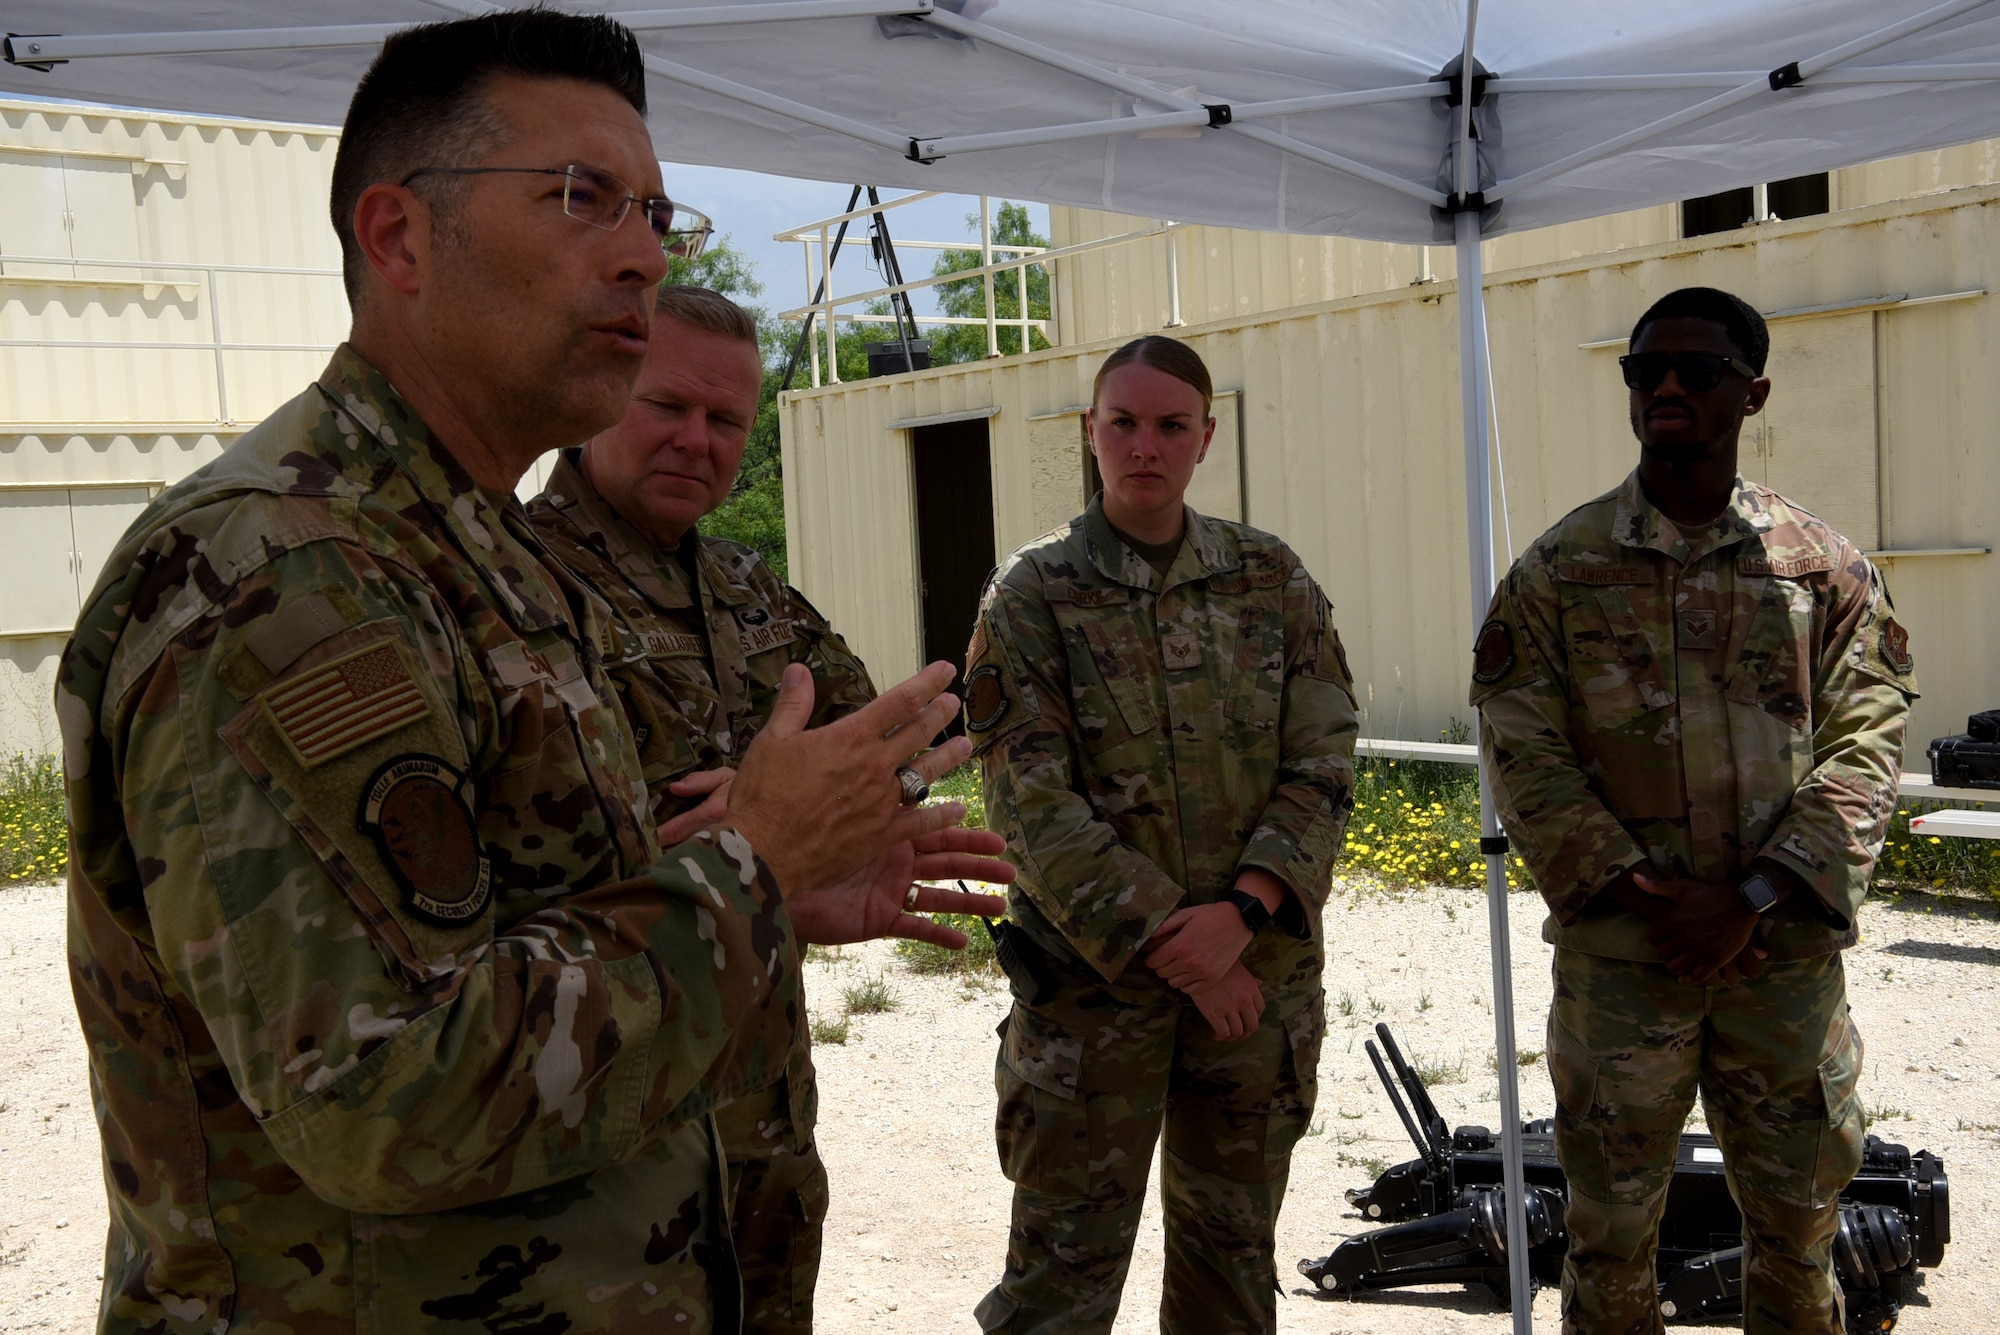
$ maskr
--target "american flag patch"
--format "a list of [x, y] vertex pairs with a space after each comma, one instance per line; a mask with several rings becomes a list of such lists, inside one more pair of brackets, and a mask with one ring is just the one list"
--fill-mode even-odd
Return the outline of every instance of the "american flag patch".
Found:
[[430, 705], [391, 641], [380, 641], [322, 665], [268, 693], [264, 705], [274, 725], [303, 765], [312, 768], [425, 717]]

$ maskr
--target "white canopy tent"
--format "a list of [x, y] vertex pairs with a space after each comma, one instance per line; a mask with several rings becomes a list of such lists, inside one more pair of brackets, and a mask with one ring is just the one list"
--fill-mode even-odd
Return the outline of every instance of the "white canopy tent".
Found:
[[[1225, 226], [1456, 246], [1473, 633], [1495, 583], [1481, 238], [2000, 135], [2000, 0], [1682, 0], [1670, 5], [1570, 0], [1396, 0], [767, 0], [644, 8], [616, 1], [603, 6], [638, 31], [654, 78], [652, 126], [662, 158], [838, 181], [993, 194]], [[310, 123], [337, 123], [374, 46], [395, 27], [490, 9], [472, 0], [200, 0], [165, 8], [145, 0], [12, 0], [0, 89], [9, 93]], [[1482, 777], [1509, 1236], [1525, 1236], [1504, 856]], [[1526, 1248], [1509, 1247], [1516, 1332], [1530, 1330]], [[1455, 71], [1473, 69], [1469, 99]]]

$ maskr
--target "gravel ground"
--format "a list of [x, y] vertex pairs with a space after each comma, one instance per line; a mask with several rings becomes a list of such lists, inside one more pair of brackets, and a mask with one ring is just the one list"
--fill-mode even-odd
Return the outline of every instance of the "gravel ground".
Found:
[[[854, 1015], [847, 1043], [819, 1047], [823, 1149], [834, 1182], [817, 1324], [822, 1333], [971, 1331], [970, 1309], [999, 1275], [1010, 1190], [996, 1167], [991, 1135], [993, 1030], [1007, 1007], [1005, 988], [986, 980], [914, 976], [879, 942], [810, 965], [808, 987], [817, 1014], [838, 1015], [845, 990], [884, 977], [897, 1003], [888, 1013]], [[1341, 1194], [1412, 1153], [1361, 1049], [1376, 1020], [1386, 1020], [1411, 1058], [1440, 1073], [1432, 1094], [1448, 1121], [1499, 1125], [1485, 903], [1474, 891], [1341, 892], [1327, 920], [1340, 957], [1328, 971], [1329, 1017], [1315, 1130], [1298, 1148], [1277, 1248], [1288, 1291], [1280, 1306], [1280, 1331], [1316, 1335], [1504, 1333], [1511, 1325], [1490, 1292], [1457, 1288], [1406, 1291], [1353, 1301], [1318, 1299], [1289, 1268], [1365, 1228]], [[1954, 1241], [1898, 1328], [1907, 1335], [1986, 1335], [2000, 1327], [2000, 917], [1994, 906], [1912, 896], [1864, 909], [1864, 942], [1847, 956], [1853, 1007], [1870, 1049], [1862, 1093], [1878, 1135], [1944, 1156], [1952, 1185]], [[0, 890], [0, 1330], [88, 1331], [94, 1306], [105, 1217], [81, 1046], [62, 961], [62, 895], [53, 886]], [[1539, 900], [1518, 894], [1509, 903], [1520, 1048], [1540, 1053], [1549, 951], [1538, 939]], [[1127, 1335], [1155, 1328], [1162, 1246], [1155, 1199], [1149, 1207], [1117, 1332]], [[1523, 1115], [1549, 1116], [1554, 1104], [1544, 1064], [1537, 1059], [1520, 1073]], [[1556, 1330], [1554, 1294], [1544, 1291], [1535, 1305], [1537, 1330]]]

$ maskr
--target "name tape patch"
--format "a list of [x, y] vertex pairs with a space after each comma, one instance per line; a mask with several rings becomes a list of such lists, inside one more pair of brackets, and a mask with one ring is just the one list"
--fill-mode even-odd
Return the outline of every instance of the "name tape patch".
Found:
[[1739, 574], [1753, 576], [1772, 576], [1784, 578], [1794, 578], [1804, 574], [1834, 570], [1837, 558], [1831, 554], [1822, 553], [1791, 558], [1774, 558], [1767, 556], [1745, 556], [1738, 559], [1737, 568]]
[[1649, 568], [1641, 566], [1600, 566], [1566, 562], [1557, 564], [1556, 572], [1559, 579], [1569, 582], [1598, 586], [1647, 584], [1652, 582], [1653, 574]]
[[708, 651], [704, 637], [697, 634], [680, 633], [657, 630], [644, 630], [639, 633], [647, 655], [656, 658], [704, 657]]

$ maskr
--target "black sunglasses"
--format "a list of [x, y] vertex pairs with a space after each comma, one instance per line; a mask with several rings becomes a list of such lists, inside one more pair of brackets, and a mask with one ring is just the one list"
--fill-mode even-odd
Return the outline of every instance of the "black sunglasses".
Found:
[[1624, 381], [1628, 387], [1648, 393], [1658, 388], [1671, 369], [1683, 391], [1698, 393], [1712, 389], [1720, 382], [1725, 371], [1733, 371], [1748, 379], [1755, 379], [1758, 372], [1740, 359], [1722, 354], [1705, 352], [1648, 352], [1623, 355], [1619, 360]]

